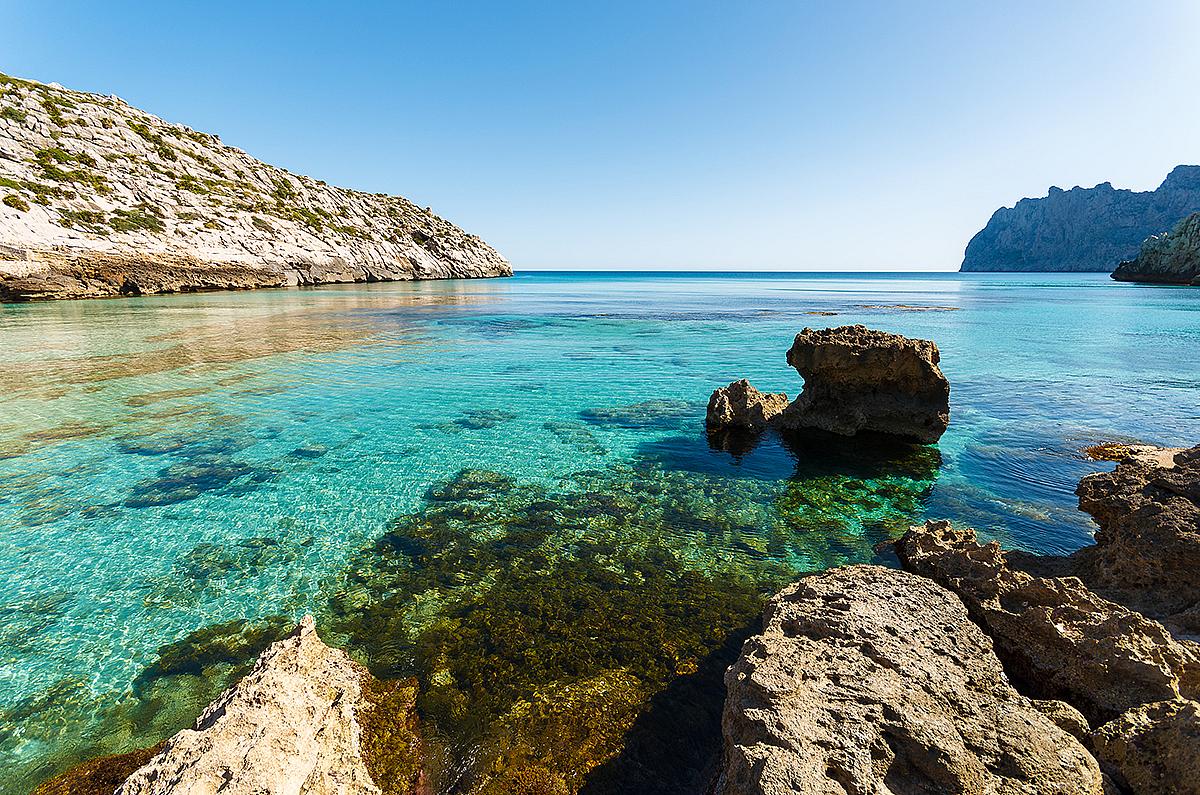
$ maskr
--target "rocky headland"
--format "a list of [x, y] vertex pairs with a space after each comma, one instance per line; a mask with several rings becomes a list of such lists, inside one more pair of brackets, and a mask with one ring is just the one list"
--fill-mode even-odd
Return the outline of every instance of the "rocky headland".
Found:
[[1015, 206], [997, 209], [985, 227], [969, 241], [960, 270], [964, 272], [1015, 271], [1111, 272], [1123, 261], [1133, 258], [1146, 238], [1170, 231], [1185, 216], [1200, 211], [1200, 166], [1182, 165], [1175, 167], [1156, 190], [1141, 192], [1115, 188], [1106, 182], [1091, 188], [1076, 187], [1065, 191], [1053, 186], [1046, 197], [1021, 199]]
[[69, 90], [62, 87], [0, 75], [0, 300], [15, 301], [417, 279], [511, 276], [511, 266], [488, 244], [407, 199], [340, 188], [263, 163], [210, 134], [161, 120], [114, 97]]
[[1200, 213], [1193, 213], [1183, 219], [1169, 232], [1152, 236], [1143, 242], [1136, 257], [1120, 263], [1111, 275], [1114, 280], [1123, 281], [1155, 283], [1200, 285]]
[[874, 433], [920, 443], [935, 443], [948, 427], [950, 385], [938, 366], [940, 355], [935, 343], [854, 325], [820, 330], [805, 328], [796, 337], [785, 358], [805, 381], [800, 395], [789, 405], [785, 394], [762, 394], [743, 379], [716, 390], [710, 398], [706, 422], [710, 433], [734, 430], [756, 433], [769, 426], [788, 431], [818, 430], [842, 436]]

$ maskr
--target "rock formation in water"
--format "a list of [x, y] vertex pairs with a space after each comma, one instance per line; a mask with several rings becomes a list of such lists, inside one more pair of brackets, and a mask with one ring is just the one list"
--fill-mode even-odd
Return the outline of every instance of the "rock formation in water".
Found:
[[[415, 793], [423, 786], [413, 687], [408, 683], [381, 683], [341, 651], [326, 646], [317, 636], [312, 618], [307, 616], [289, 636], [271, 646], [260, 657], [251, 672], [206, 708], [191, 728], [180, 732], [156, 749], [88, 762], [41, 786], [38, 794], [112, 791], [117, 795], [194, 795], [201, 793], [296, 795], [367, 795]], [[112, 782], [112, 771], [121, 769], [130, 759], [143, 764], [121, 781]]]
[[1065, 191], [1052, 186], [1047, 197], [1021, 200], [1013, 207], [998, 208], [984, 228], [968, 242], [961, 271], [1082, 271], [1111, 272], [1120, 262], [1134, 257], [1147, 237], [1169, 231], [1184, 217], [1200, 210], [1200, 166], [1181, 165], [1174, 168], [1156, 191], [1140, 192], [1114, 188], [1107, 182], [1088, 189], [1078, 187]]
[[1144, 241], [1136, 257], [1120, 263], [1112, 274], [1113, 279], [1120, 281], [1200, 285], [1200, 213], [1193, 213], [1180, 221], [1170, 232], [1152, 236]]
[[485, 242], [404, 198], [342, 189], [261, 162], [211, 135], [166, 122], [117, 99], [0, 75], [0, 301], [72, 298], [329, 283], [512, 275], [510, 265]]
[[844, 436], [866, 431], [892, 435], [924, 443], [937, 442], [949, 423], [949, 383], [938, 366], [940, 355], [936, 344], [928, 340], [913, 339], [856, 325], [822, 330], [803, 329], [787, 353], [787, 361], [805, 380], [801, 395], [780, 415], [780, 427], [791, 429], [815, 428]]
[[1082, 479], [1077, 490], [1080, 508], [1091, 515], [1099, 526], [1095, 545], [1083, 549], [1071, 556], [1072, 572], [1102, 594], [1186, 632], [1200, 636], [1200, 445], [1187, 450], [1169, 452], [1169, 456], [1131, 455], [1110, 472], [1091, 475]]
[[[751, 638], [726, 676], [727, 696], [723, 719], [724, 759], [716, 790], [719, 795], [771, 795], [787, 793], [992, 793], [1101, 794], [1103, 780], [1096, 762], [1077, 740], [1010, 685], [986, 635], [971, 620], [957, 597], [925, 578], [876, 566], [851, 566], [804, 578], [775, 597], [765, 610], [763, 634]], [[1046, 712], [1060, 717], [1070, 709], [1059, 704]]]
[[746, 380], [742, 379], [714, 391], [708, 403], [706, 421], [707, 427], [714, 430], [739, 429], [755, 432], [763, 430], [788, 406], [788, 396], [783, 393], [761, 393]]
[[978, 544], [974, 530], [931, 521], [905, 535], [895, 546], [905, 569], [927, 577], [960, 596], [975, 620], [991, 635], [1010, 675], [1031, 695], [1069, 701], [1095, 724], [1107, 721], [1134, 707], [1159, 700], [1200, 697], [1200, 647], [1177, 642], [1162, 624], [1093, 593], [1076, 577], [1038, 577], [1011, 567], [998, 543]]

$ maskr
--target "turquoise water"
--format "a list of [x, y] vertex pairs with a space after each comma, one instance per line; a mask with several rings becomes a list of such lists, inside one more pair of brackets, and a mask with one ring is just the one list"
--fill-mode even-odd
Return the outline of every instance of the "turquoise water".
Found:
[[[1117, 285], [1101, 275], [596, 274], [535, 273], [504, 280], [376, 285], [4, 306], [0, 311], [0, 759], [4, 792], [20, 792], [79, 756], [149, 745], [186, 721], [254, 645], [171, 669], [162, 647], [229, 621], [242, 639], [264, 618], [281, 625], [308, 612], [378, 673], [417, 676], [440, 698], [446, 676], [468, 677], [425, 632], [437, 626], [469, 627], [461, 600], [491, 589], [528, 601], [507, 572], [553, 580], [560, 565], [587, 563], [579, 578], [615, 571], [633, 595], [656, 575], [643, 561], [668, 554], [673, 576], [745, 585], [745, 609], [710, 621], [732, 625], [789, 574], [872, 557], [872, 546], [921, 516], [956, 518], [1021, 549], [1063, 554], [1089, 543], [1092, 526], [1075, 508], [1074, 485], [1094, 464], [1079, 453], [1089, 443], [1126, 439], [1191, 445], [1199, 432], [1200, 290]], [[769, 438], [741, 457], [710, 447], [703, 432], [704, 403], [714, 387], [745, 376], [761, 389], [797, 394], [802, 383], [783, 356], [799, 329], [856, 323], [937, 341], [952, 389], [952, 424], [935, 451], [835, 451]], [[690, 673], [721, 640], [662, 619], [690, 639], [654, 677], [640, 671], [641, 649], [616, 662], [587, 658], [594, 671], [631, 677], [630, 723], [655, 685]], [[450, 755], [495, 733], [454, 723], [475, 697], [506, 716], [540, 694], [497, 694], [478, 684], [452, 691], [466, 706], [426, 705]], [[487, 778], [461, 769], [443, 777], [447, 790]], [[525, 642], [534, 656], [551, 628]]]

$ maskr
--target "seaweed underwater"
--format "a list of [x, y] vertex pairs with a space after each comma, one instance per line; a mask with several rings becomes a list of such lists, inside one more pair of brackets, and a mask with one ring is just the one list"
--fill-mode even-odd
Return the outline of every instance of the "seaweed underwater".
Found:
[[627, 466], [575, 473], [551, 487], [519, 482], [502, 473], [469, 469], [430, 490], [423, 510], [396, 517], [377, 541], [354, 557], [328, 606], [327, 636], [362, 656], [376, 675], [386, 680], [414, 677], [420, 683], [416, 704], [424, 722], [426, 769], [437, 792], [686, 792], [702, 784], [718, 748], [724, 671], [754, 627], [767, 597], [799, 573], [873, 559], [878, 542], [898, 535], [920, 516], [939, 467], [934, 448], [853, 444], [830, 456], [827, 440], [787, 439], [796, 470], [785, 480], [722, 476], [672, 467], [670, 461], [641, 458]]

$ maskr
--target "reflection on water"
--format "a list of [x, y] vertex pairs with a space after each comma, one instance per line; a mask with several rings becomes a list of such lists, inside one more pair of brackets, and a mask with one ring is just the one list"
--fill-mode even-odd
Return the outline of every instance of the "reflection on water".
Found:
[[[1200, 339], [1197, 290], [1139, 290], [1091, 276], [682, 276], [537, 274], [508, 280], [374, 285], [0, 307], [0, 771], [0, 792], [21, 792], [73, 759], [150, 745], [186, 723], [272, 639], [305, 612], [316, 612], [322, 630], [386, 675], [419, 677], [421, 702], [443, 763], [439, 781], [504, 790], [515, 780], [586, 791], [682, 791], [695, 782], [715, 736], [721, 671], [769, 592], [797, 573], [871, 558], [874, 545], [925, 515], [956, 517], [1023, 549], [1064, 553], [1088, 542], [1091, 525], [1074, 507], [1073, 484], [1095, 465], [1077, 453], [1087, 443], [1130, 437], [1180, 445], [1195, 440], [1197, 372], [1184, 368]], [[800, 327], [858, 322], [938, 342], [952, 387], [952, 427], [936, 449], [892, 449], [801, 438], [717, 439], [703, 433], [704, 401], [714, 387], [745, 376], [762, 389], [797, 394], [801, 382], [783, 356]]]

